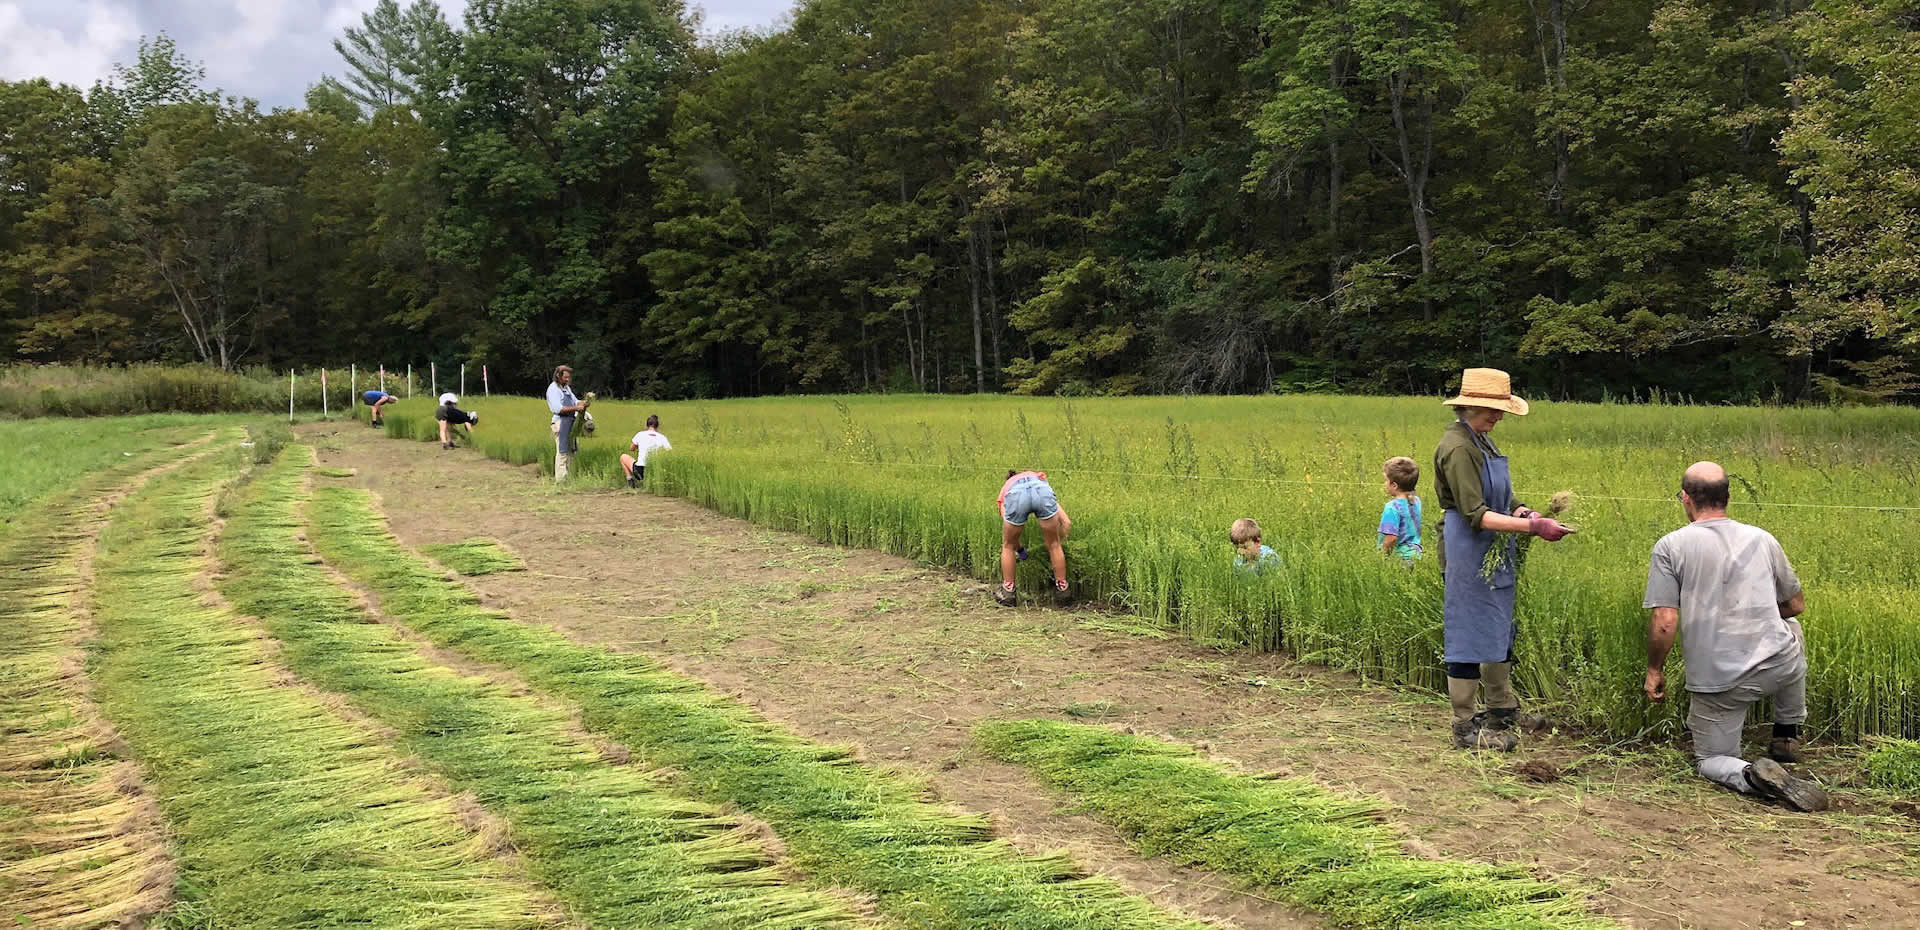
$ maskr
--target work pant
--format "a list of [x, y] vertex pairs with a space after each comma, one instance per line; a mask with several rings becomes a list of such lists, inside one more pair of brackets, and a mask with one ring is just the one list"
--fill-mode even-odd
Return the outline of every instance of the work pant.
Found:
[[1781, 725], [1799, 725], [1806, 720], [1806, 662], [1803, 654], [1791, 661], [1772, 668], [1756, 669], [1743, 676], [1727, 691], [1689, 694], [1688, 724], [1698, 769], [1703, 776], [1742, 793], [1753, 793], [1745, 777], [1748, 762], [1740, 756], [1742, 734], [1750, 706], [1763, 700], [1773, 700], [1773, 723]]
[[1447, 669], [1449, 694], [1456, 722], [1463, 722], [1474, 717], [1477, 696], [1482, 697], [1488, 709], [1517, 709], [1520, 705], [1512, 686], [1512, 659], [1510, 655], [1508, 661], [1499, 663], [1447, 663]]
[[554, 477], [557, 482], [567, 480], [574, 453], [571, 431], [573, 422], [571, 418], [553, 419], [551, 427], [556, 443], [556, 454], [554, 470]]

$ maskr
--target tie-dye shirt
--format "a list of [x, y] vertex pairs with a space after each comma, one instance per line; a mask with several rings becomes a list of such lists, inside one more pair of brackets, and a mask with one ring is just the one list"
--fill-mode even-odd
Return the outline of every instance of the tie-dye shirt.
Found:
[[1389, 535], [1396, 537], [1393, 553], [1402, 559], [1411, 560], [1419, 558], [1422, 554], [1421, 533], [1422, 504], [1418, 498], [1395, 498], [1389, 500], [1383, 508], [1376, 538], [1376, 547]]

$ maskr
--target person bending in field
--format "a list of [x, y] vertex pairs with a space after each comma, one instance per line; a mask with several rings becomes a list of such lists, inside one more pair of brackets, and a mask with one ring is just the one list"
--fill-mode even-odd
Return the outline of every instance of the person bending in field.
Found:
[[1070, 603], [1063, 544], [1071, 531], [1071, 521], [1043, 472], [1009, 470], [997, 501], [1002, 520], [1003, 538], [1001, 557], [1002, 583], [995, 591], [994, 598], [1002, 607], [1018, 606], [1015, 579], [1016, 563], [1025, 556], [1021, 544], [1025, 526], [1030, 518], [1038, 521], [1049, 553], [1054, 586], [1053, 596], [1056, 605], [1063, 606]]
[[440, 405], [436, 410], [435, 418], [438, 422], [441, 443], [443, 450], [455, 448], [452, 429], [456, 426], [464, 426], [470, 437], [473, 426], [477, 424], [477, 414], [458, 409], [458, 397], [450, 392], [440, 395]]
[[370, 410], [370, 425], [377, 427], [382, 425], [382, 407], [398, 401], [397, 397], [379, 390], [375, 389], [363, 392], [363, 401]]
[[1420, 529], [1423, 512], [1422, 502], [1414, 494], [1419, 478], [1419, 468], [1413, 459], [1403, 456], [1388, 459], [1383, 466], [1385, 480], [1384, 489], [1389, 499], [1383, 509], [1377, 530], [1377, 543], [1382, 553], [1395, 556], [1409, 564], [1423, 555]]
[[[1728, 518], [1729, 480], [1722, 466], [1702, 461], [1686, 469], [1678, 496], [1690, 523], [1664, 536], [1653, 548], [1643, 606], [1651, 610], [1645, 692], [1650, 701], [1663, 702], [1666, 696], [1665, 664], [1677, 634], [1681, 642], [1689, 703], [1688, 726], [1699, 773], [1742, 794], [1774, 799], [1798, 811], [1826, 810], [1830, 800], [1814, 781], [1793, 775], [1780, 763], [1801, 761], [1800, 729], [1806, 719], [1806, 658], [1798, 616], [1806, 609], [1803, 590], [1779, 542], [1767, 531]], [[1774, 722], [1767, 756], [1748, 764], [1740, 755], [1742, 730], [1751, 705], [1770, 699]]]
[[668, 450], [672, 448], [670, 442], [658, 429], [660, 422], [657, 415], [649, 415], [646, 421], [646, 429], [633, 437], [629, 452], [620, 456], [620, 461], [626, 476], [627, 487], [632, 488], [644, 482], [644, 474], [649, 453], [656, 450]]
[[1233, 568], [1237, 574], [1260, 576], [1279, 570], [1280, 560], [1274, 550], [1262, 543], [1262, 530], [1255, 520], [1248, 518], [1241, 518], [1231, 525], [1229, 538], [1235, 549]]

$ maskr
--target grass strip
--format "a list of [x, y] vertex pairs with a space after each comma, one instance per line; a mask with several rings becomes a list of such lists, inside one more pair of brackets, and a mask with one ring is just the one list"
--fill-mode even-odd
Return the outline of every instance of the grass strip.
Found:
[[476, 659], [509, 667], [534, 686], [579, 703], [586, 726], [631, 747], [651, 762], [677, 769], [686, 787], [705, 800], [736, 805], [770, 823], [787, 843], [791, 862], [823, 880], [870, 894], [880, 912], [915, 927], [1011, 930], [1137, 930], [1200, 926], [1174, 917], [1104, 879], [1087, 878], [1066, 857], [1026, 857], [1004, 842], [993, 841], [985, 818], [932, 805], [917, 785], [853, 764], [844, 751], [805, 742], [694, 681], [641, 656], [579, 645], [550, 630], [532, 628], [481, 606], [467, 588], [446, 578], [391, 537], [366, 491], [319, 487], [310, 508], [310, 537], [323, 557], [381, 596], [383, 611], [436, 643]]
[[995, 758], [1029, 767], [1048, 783], [1070, 792], [1092, 814], [1122, 830], [1142, 852], [1231, 875], [1331, 917], [1341, 926], [1376, 930], [1583, 930], [1616, 926], [1588, 914], [1580, 897], [1514, 868], [1416, 858], [1404, 854], [1394, 833], [1380, 822], [1385, 812], [1373, 802], [1336, 796], [1306, 779], [1248, 776], [1200, 759], [1189, 748], [1088, 725], [1039, 720], [988, 722], [975, 729], [976, 742]]
[[283, 661], [317, 686], [346, 695], [362, 709], [396, 730], [397, 744], [508, 822], [510, 838], [536, 877], [591, 926], [670, 928], [830, 928], [856, 925], [844, 901], [789, 886], [752, 827], [709, 806], [676, 795], [654, 775], [605, 760], [564, 714], [492, 681], [430, 663], [389, 626], [373, 622], [354, 595], [340, 587], [300, 539], [310, 449], [296, 445], [237, 494], [218, 549], [226, 572], [219, 585], [237, 608], [254, 616], [284, 645]]
[[1909, 793], [1920, 793], [1920, 740], [1885, 738], [1875, 741], [1865, 761], [1864, 772], [1866, 783], [1873, 787]]
[[475, 538], [456, 543], [427, 545], [419, 548], [438, 563], [461, 575], [474, 576], [511, 571], [524, 571], [526, 567], [520, 559], [496, 541], [484, 538]]
[[160, 910], [171, 895], [173, 868], [163, 826], [136, 765], [113, 755], [115, 736], [89, 698], [81, 657], [90, 622], [75, 606], [86, 583], [93, 539], [106, 521], [110, 496], [140, 481], [142, 473], [186, 458], [201, 443], [128, 458], [83, 479], [26, 512], [18, 533], [0, 553], [0, 616], [7, 617], [7, 635], [0, 639], [0, 920], [23, 926], [86, 930], [134, 923]]
[[379, 927], [383, 930], [457, 930], [552, 927], [559, 916], [476, 832], [466, 827], [453, 800], [432, 792], [411, 761], [393, 751], [374, 728], [349, 718], [273, 663], [271, 643], [195, 583], [209, 568], [210, 502], [242, 463], [223, 456], [192, 464], [155, 480], [117, 507], [102, 537], [93, 598], [102, 639], [92, 669], [100, 703], [148, 771], [173, 830], [180, 861], [180, 902], [168, 916], [174, 926], [253, 928]]

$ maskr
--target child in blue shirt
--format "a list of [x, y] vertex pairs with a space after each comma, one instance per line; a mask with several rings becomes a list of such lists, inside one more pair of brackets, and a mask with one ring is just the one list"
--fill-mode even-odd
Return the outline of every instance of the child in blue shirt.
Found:
[[1389, 498], [1383, 509], [1378, 526], [1377, 542], [1382, 552], [1409, 562], [1422, 557], [1421, 528], [1423, 509], [1420, 499], [1413, 494], [1419, 480], [1419, 468], [1413, 459], [1402, 456], [1389, 459], [1382, 465], [1385, 477], [1384, 489]]
[[1230, 539], [1236, 550], [1234, 569], [1236, 573], [1259, 576], [1277, 571], [1280, 561], [1272, 548], [1262, 544], [1262, 532], [1257, 522], [1250, 518], [1243, 518], [1236, 521], [1230, 529]]

